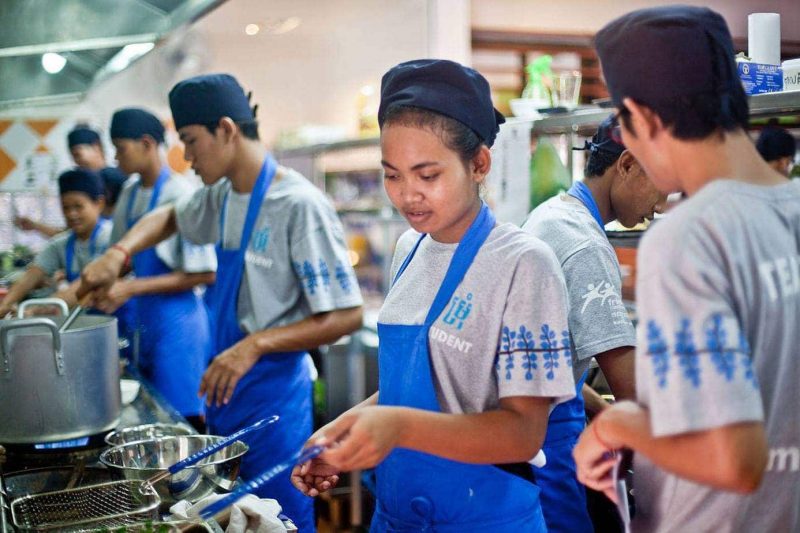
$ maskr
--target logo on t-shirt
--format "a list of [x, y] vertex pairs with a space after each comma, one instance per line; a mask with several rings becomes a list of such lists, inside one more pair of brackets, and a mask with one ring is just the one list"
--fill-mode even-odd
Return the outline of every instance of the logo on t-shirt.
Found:
[[591, 282], [587, 287], [587, 292], [581, 297], [584, 301], [584, 304], [581, 310], [582, 315], [590, 303], [596, 300], [600, 300], [600, 304], [601, 306], [605, 304], [607, 300], [611, 299], [610, 306], [621, 299], [614, 287], [610, 282], [604, 281], [606, 282], [601, 281], [596, 284]]
[[254, 252], [259, 253], [264, 253], [266, 250], [268, 245], [270, 232], [269, 226], [254, 232], [251, 238], [251, 247]]
[[443, 322], [449, 325], [455, 325], [457, 330], [461, 330], [465, 321], [468, 317], [472, 309], [472, 305], [471, 301], [474, 294], [468, 293], [465, 298], [456, 295], [452, 299], [448, 310], [443, 318]]

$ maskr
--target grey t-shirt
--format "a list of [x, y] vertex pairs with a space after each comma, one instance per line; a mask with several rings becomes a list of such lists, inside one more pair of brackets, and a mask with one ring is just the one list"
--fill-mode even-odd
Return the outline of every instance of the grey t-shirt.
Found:
[[[158, 244], [155, 249], [157, 255], [167, 266], [176, 271], [191, 273], [211, 272], [216, 270], [216, 256], [213, 246], [205, 245], [201, 246], [182, 238], [178, 235], [174, 235]], [[128, 219], [137, 220], [146, 213], [153, 193], [153, 187], [147, 187], [137, 186], [140, 180], [136, 178], [127, 181], [120, 195], [114, 211], [113, 220], [114, 224], [110, 243], [117, 243], [128, 230]], [[182, 198], [190, 196], [197, 189], [185, 178], [178, 175], [171, 175], [164, 184], [158, 197], [157, 206], [161, 206], [173, 203]], [[130, 196], [136, 190], [130, 218], [128, 212]]]
[[700, 431], [747, 421], [764, 421], [769, 449], [769, 465], [759, 489], [748, 497], [695, 484], [659, 470], [643, 456], [637, 456], [634, 469], [637, 512], [634, 531], [800, 532], [800, 424], [796, 413], [800, 404], [800, 357], [800, 245], [800, 183], [766, 187], [725, 180], [713, 181], [648, 230], [641, 243], [637, 263], [637, 292], [639, 321], [636, 369], [638, 400], [650, 410], [652, 431], [657, 437]]
[[[238, 314], [240, 326], [249, 333], [296, 322], [313, 314], [361, 306], [362, 300], [356, 277], [349, 259], [342, 225], [325, 194], [295, 171], [280, 167], [261, 206], [245, 255], [245, 269], [238, 295]], [[222, 180], [213, 186], [200, 189], [177, 204], [177, 221], [181, 235], [197, 243], [216, 243], [219, 238], [220, 220], [223, 203], [227, 197], [223, 242], [225, 250], [239, 248], [250, 195], [236, 193], [228, 180]]]
[[621, 274], [618, 259], [605, 234], [587, 208], [574, 197], [563, 194], [550, 199], [536, 208], [523, 225], [523, 229], [543, 240], [553, 249], [564, 273], [570, 302], [569, 325], [573, 343], [574, 368], [576, 380], [580, 378], [589, 366], [592, 357], [605, 351], [624, 346], [634, 346], [636, 341], [635, 331], [621, 299]]
[[[568, 337], [566, 289], [556, 258], [544, 243], [507, 223], [494, 228], [481, 248], [447, 307], [430, 328], [429, 345], [437, 394], [442, 411], [450, 413], [476, 413], [498, 408], [500, 398], [515, 396], [552, 397], [557, 404], [575, 396]], [[438, 243], [426, 235], [406, 270], [392, 287], [379, 314], [379, 322], [386, 324], [423, 324], [458, 244]], [[419, 238], [419, 234], [410, 229], [398, 240], [392, 266], [392, 278]]]
[[[84, 267], [93, 260], [103, 254], [108, 247], [113, 224], [109, 221], [99, 221], [100, 227], [96, 235], [93, 250], [90, 240], [83, 241], [79, 239], [75, 239], [74, 253], [71, 268], [74, 273], [79, 274]], [[32, 262], [44, 271], [49, 277], [59, 270], [67, 270], [66, 248], [69, 238], [73, 234], [73, 230], [67, 230], [51, 238]]]

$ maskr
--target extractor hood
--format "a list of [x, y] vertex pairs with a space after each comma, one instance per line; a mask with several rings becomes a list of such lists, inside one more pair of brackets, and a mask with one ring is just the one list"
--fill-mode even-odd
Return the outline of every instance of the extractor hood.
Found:
[[58, 105], [78, 102], [92, 85], [120, 71], [147, 52], [174, 31], [198, 19], [226, 0], [0, 0], [0, 109], [47, 105]]

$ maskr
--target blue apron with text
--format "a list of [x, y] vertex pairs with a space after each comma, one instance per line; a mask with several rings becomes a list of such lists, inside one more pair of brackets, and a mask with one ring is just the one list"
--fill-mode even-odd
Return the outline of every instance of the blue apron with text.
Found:
[[[539, 488], [529, 481], [491, 465], [477, 465], [458, 462], [415, 451], [399, 448], [392, 451], [376, 468], [377, 502], [371, 528], [373, 532], [435, 531], [440, 532], [493, 531], [512, 531], [516, 533], [536, 533], [546, 531], [539, 499]], [[428, 342], [429, 329], [448, 303], [495, 224], [495, 217], [484, 203], [479, 214], [459, 244], [423, 325], [378, 324], [379, 346], [379, 405], [401, 406], [441, 412], [432, 376]], [[395, 279], [400, 277], [412, 259], [424, 235], [402, 264]]]
[[[541, 499], [548, 531], [558, 533], [592, 533], [594, 529], [588, 512], [585, 488], [577, 479], [573, 450], [585, 426], [585, 411], [582, 390], [586, 377], [586, 372], [576, 384], [576, 396], [572, 400], [558, 405], [551, 414], [548, 421], [548, 428], [543, 447], [547, 462], [545, 466], [536, 470], [536, 483], [542, 488]], [[604, 226], [596, 203], [588, 187], [583, 182], [575, 182], [567, 193], [578, 199], [589, 211], [602, 230]]]
[[[127, 348], [120, 350], [120, 354], [130, 360], [132, 350], [131, 346], [134, 341], [134, 334], [137, 322], [135, 300], [131, 299], [113, 313], [113, 316], [117, 318], [118, 337], [126, 339], [129, 343]], [[65, 275], [68, 282], [72, 283], [80, 277], [80, 272], [72, 270], [72, 265], [74, 260], [76, 236], [73, 231], [66, 242], [66, 258]], [[97, 252], [96, 247], [96, 237], [103, 224], [108, 223], [105, 219], [101, 218], [96, 225], [90, 237], [89, 244], [89, 254], [91, 259], [94, 260]]]
[[[272, 428], [251, 434], [245, 440], [250, 447], [241, 464], [241, 477], [246, 480], [252, 479], [276, 464], [287, 459], [301, 449], [312, 433], [311, 379], [306, 360], [307, 351], [284, 353], [270, 353], [262, 355], [256, 364], [238, 382], [228, 404], [220, 406], [213, 405], [206, 408], [209, 432], [219, 435], [228, 435], [265, 417], [276, 414], [280, 416], [279, 423]], [[239, 248], [227, 250], [223, 247], [225, 214], [227, 206], [227, 196], [224, 201], [220, 221], [220, 237], [216, 248], [218, 264], [216, 282], [206, 296], [214, 327], [214, 357], [246, 337], [238, 321], [238, 296], [245, 266], [245, 256], [259, 212], [276, 170], [275, 160], [268, 155], [251, 194]], [[313, 500], [299, 492], [290, 482], [290, 471], [286, 471], [256, 491], [257, 496], [276, 499], [287, 516], [293, 520], [301, 532], [314, 532], [314, 519]]]
[[[139, 334], [140, 368], [143, 374], [182, 416], [196, 416], [203, 413], [203, 402], [197, 395], [201, 379], [210, 354], [210, 333], [207, 313], [203, 301], [191, 289], [179, 292], [141, 295], [136, 298]], [[160, 276], [174, 271], [157, 256], [155, 247], [151, 247], [132, 257], [133, 272], [140, 278]], [[169, 169], [164, 167], [155, 183], [146, 213], [156, 207], [162, 187], [169, 177]], [[131, 216], [140, 182], [132, 187], [127, 207], [127, 226], [129, 230], [138, 220]]]

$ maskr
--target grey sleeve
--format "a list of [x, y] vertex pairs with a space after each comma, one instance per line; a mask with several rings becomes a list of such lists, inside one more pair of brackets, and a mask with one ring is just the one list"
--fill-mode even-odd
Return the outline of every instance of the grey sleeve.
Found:
[[225, 194], [225, 179], [213, 186], [199, 188], [190, 195], [185, 196], [176, 202], [176, 217], [178, 230], [182, 237], [195, 244], [213, 244], [218, 241], [219, 236], [221, 209]]
[[637, 309], [639, 316], [636, 368], [637, 388], [640, 399], [649, 406], [652, 431], [659, 436], [711, 429], [741, 422], [763, 420], [763, 406], [754, 371], [749, 344], [742, 330], [731, 299], [731, 288], [726, 273], [725, 259], [718, 256], [718, 248], [695, 228], [683, 228], [680, 239], [662, 232], [645, 236], [639, 248], [637, 282]]
[[127, 218], [127, 211], [128, 199], [130, 196], [130, 191], [132, 180], [128, 180], [121, 193], [116, 204], [113, 212], [112, 221], [113, 223], [109, 245], [112, 245], [118, 242], [128, 230], [126, 216]]
[[64, 268], [65, 258], [65, 246], [67, 237], [59, 235], [49, 240], [45, 246], [34, 259], [32, 263], [41, 268], [50, 277], [57, 271]]
[[362, 302], [358, 281], [351, 265], [341, 223], [330, 205], [312, 198], [302, 199], [293, 211], [293, 218], [289, 231], [291, 260], [292, 264], [312, 313], [318, 313], [360, 306]]
[[634, 328], [627, 314], [621, 298], [621, 278], [616, 258], [608, 248], [595, 245], [591, 245], [571, 255], [562, 266], [567, 285], [570, 306], [569, 323], [575, 347], [575, 356], [577, 360], [585, 360], [609, 350], [623, 346], [634, 346], [636, 341]]
[[572, 371], [572, 362], [568, 326], [568, 308], [565, 282], [555, 254], [542, 242], [540, 248], [525, 254], [517, 266], [506, 301], [497, 351], [496, 375], [499, 397], [524, 396], [552, 397], [557, 404], [575, 397], [575, 384]]

